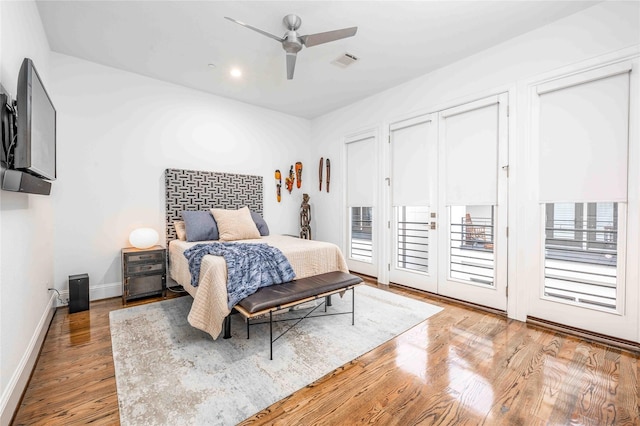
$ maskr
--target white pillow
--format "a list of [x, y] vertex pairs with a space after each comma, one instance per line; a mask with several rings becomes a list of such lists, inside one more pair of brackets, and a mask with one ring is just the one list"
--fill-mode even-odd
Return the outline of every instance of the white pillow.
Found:
[[238, 210], [210, 209], [218, 228], [220, 241], [229, 241], [249, 239], [257, 239], [261, 238], [260, 233], [256, 225], [251, 216], [249, 208], [245, 206]]
[[178, 239], [182, 241], [186, 241], [186, 229], [185, 222], [183, 221], [175, 221], [173, 222]]

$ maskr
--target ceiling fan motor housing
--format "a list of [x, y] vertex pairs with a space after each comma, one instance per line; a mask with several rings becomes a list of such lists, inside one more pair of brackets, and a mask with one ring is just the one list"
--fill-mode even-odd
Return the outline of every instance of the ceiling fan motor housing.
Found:
[[303, 45], [301, 40], [298, 36], [296, 32], [292, 30], [287, 32], [284, 37], [284, 40], [282, 41], [282, 45], [285, 51], [289, 53], [296, 53], [301, 50]]

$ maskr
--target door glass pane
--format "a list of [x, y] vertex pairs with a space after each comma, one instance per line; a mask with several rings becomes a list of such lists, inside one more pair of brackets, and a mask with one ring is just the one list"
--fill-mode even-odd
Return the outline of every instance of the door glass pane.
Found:
[[450, 278], [490, 286], [494, 285], [494, 227], [495, 221], [494, 206], [450, 206], [450, 255], [449, 270]]
[[563, 239], [571, 241], [575, 239], [574, 223], [575, 219], [575, 207], [573, 203], [556, 203], [554, 207], [553, 216], [553, 220], [555, 224], [553, 232], [553, 237], [556, 239]]
[[373, 207], [351, 207], [350, 246], [350, 258], [368, 263], [372, 263], [372, 211]]
[[[545, 247], [545, 261], [544, 294], [549, 297], [589, 306], [595, 306], [616, 309], [618, 223], [617, 218], [618, 203], [548, 203], [545, 207], [546, 212]], [[559, 205], [563, 210], [569, 206], [574, 218], [570, 223], [559, 218], [555, 212]], [[557, 238], [558, 232], [562, 233], [563, 238]]]
[[396, 251], [397, 255], [396, 262], [396, 268], [427, 273], [428, 271], [429, 237], [429, 210], [427, 206], [399, 206], [395, 208], [396, 214]]

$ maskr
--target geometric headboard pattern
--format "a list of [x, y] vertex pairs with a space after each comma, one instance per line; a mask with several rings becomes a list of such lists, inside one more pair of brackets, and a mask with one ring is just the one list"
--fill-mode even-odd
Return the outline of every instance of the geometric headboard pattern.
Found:
[[262, 176], [178, 169], [165, 169], [166, 239], [168, 249], [168, 242], [177, 238], [173, 224], [174, 220], [182, 220], [182, 211], [205, 211], [211, 208], [237, 209], [247, 205], [250, 210], [263, 214], [263, 180]]

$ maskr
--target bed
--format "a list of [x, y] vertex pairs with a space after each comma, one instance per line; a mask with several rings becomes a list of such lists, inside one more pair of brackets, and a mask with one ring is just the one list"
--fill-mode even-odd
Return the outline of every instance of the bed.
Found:
[[[210, 255], [205, 256], [202, 263], [197, 287], [192, 286], [188, 263], [182, 252], [197, 244], [212, 242], [207, 240], [190, 242], [179, 240], [175, 231], [174, 221], [180, 220], [183, 211], [203, 211], [213, 208], [222, 208], [232, 210], [247, 206], [254, 212], [262, 214], [262, 177], [258, 176], [176, 169], [166, 169], [165, 174], [166, 202], [166, 234], [169, 257], [169, 274], [172, 279], [182, 286], [194, 299], [188, 318], [189, 323], [194, 327], [206, 332], [216, 339], [222, 331], [224, 319], [231, 313], [227, 303], [226, 281], [227, 277], [226, 263], [222, 257]], [[270, 235], [255, 239], [238, 241], [242, 243], [265, 243], [280, 249], [288, 260], [296, 274], [296, 278], [303, 278], [327, 272], [337, 271], [348, 272], [348, 268], [340, 250], [336, 245], [325, 242], [300, 239], [295, 237], [279, 235]]]

